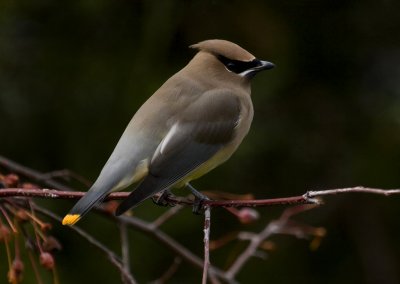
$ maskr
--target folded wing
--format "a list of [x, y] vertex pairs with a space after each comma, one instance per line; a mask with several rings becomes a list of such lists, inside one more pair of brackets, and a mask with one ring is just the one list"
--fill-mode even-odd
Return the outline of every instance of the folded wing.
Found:
[[129, 196], [126, 200], [123, 201], [117, 209], [116, 215], [120, 215], [130, 208], [136, 206], [141, 202], [155, 194], [164, 190], [172, 187], [187, 177], [231, 142], [235, 134], [235, 129], [240, 117], [240, 103], [238, 97], [234, 95], [227, 90], [215, 90], [204, 93], [200, 96], [184, 110], [176, 116], [175, 122], [168, 133], [158, 147], [150, 163], [148, 175]]

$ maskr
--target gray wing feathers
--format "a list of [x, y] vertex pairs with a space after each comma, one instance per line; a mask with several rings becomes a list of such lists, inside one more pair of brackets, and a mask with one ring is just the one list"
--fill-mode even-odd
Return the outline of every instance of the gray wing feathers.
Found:
[[174, 125], [171, 129], [172, 134], [168, 133], [165, 138], [158, 147], [151, 161], [148, 175], [138, 187], [132, 192], [128, 198], [121, 203], [116, 213], [117, 215], [121, 214], [131, 207], [136, 205], [156, 193], [171, 187], [213, 156], [234, 138], [235, 133], [234, 131], [240, 116], [240, 102], [238, 98], [230, 93], [224, 90], [208, 92], [203, 94], [186, 109], [181, 112]]

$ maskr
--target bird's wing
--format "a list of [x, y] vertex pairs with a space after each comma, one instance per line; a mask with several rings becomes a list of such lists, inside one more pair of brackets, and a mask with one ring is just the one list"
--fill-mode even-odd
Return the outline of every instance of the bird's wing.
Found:
[[150, 163], [148, 175], [118, 208], [115, 214], [120, 215], [130, 208], [138, 204], [156, 193], [171, 187], [183, 179], [218, 152], [222, 148], [232, 140], [235, 134], [235, 129], [240, 117], [240, 102], [238, 97], [226, 90], [215, 90], [204, 93], [200, 96], [184, 110], [178, 114], [175, 123], [158, 147]]

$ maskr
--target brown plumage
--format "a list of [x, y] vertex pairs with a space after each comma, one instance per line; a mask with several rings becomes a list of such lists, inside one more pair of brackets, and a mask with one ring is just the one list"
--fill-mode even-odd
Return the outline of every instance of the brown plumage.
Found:
[[63, 220], [63, 224], [73, 225], [92, 207], [103, 199], [109, 192], [125, 188], [133, 183], [140, 182], [128, 198], [121, 203], [116, 212], [117, 216], [157, 193], [175, 187], [182, 187], [192, 180], [201, 176], [225, 161], [232, 155], [248, 132], [253, 116], [253, 108], [250, 96], [250, 79], [259, 71], [272, 68], [274, 64], [259, 60], [238, 45], [224, 40], [207, 40], [191, 46], [199, 51], [185, 67], [165, 82], [142, 106], [133, 117], [95, 183], [84, 197], [77, 203]]

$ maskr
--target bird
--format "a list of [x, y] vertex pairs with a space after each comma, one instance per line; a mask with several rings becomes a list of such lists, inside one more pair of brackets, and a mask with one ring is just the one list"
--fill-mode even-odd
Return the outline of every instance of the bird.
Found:
[[207, 198], [192, 187], [189, 182], [200, 177], [227, 160], [236, 150], [249, 131], [254, 112], [251, 97], [251, 80], [258, 72], [274, 68], [273, 63], [259, 59], [235, 43], [221, 39], [212, 39], [202, 41], [189, 47], [198, 51], [186, 66], [171, 77], [138, 109], [126, 128], [112, 153], [95, 182], [85, 194], [73, 207], [62, 221], [62, 225], [73, 225], [78, 221], [93, 207], [101, 202], [110, 192], [124, 189], [135, 183], [137, 187], [117, 207], [115, 215], [120, 215], [158, 193], [168, 192], [172, 188], [188, 187], [197, 198]]

